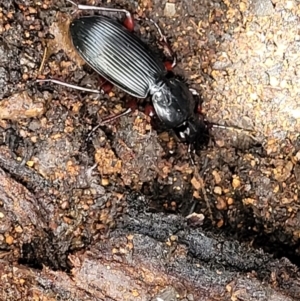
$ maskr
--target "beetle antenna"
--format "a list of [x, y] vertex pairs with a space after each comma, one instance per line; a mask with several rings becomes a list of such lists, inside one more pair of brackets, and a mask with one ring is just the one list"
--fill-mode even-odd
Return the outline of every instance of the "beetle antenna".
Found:
[[127, 115], [133, 111], [131, 110], [133, 109], [129, 108], [123, 112], [108, 117], [103, 120], [90, 131], [86, 139], [86, 141], [90, 140], [91, 137], [94, 132], [100, 127], [117, 119], [126, 115]]
[[189, 158], [191, 162], [192, 165], [195, 166], [195, 162], [192, 156], [192, 152], [193, 148], [191, 142], [188, 146], [188, 152]]
[[209, 122], [208, 121], [210, 127], [212, 128], [216, 128], [225, 129], [234, 130], [242, 132], [255, 133], [255, 131], [253, 130], [242, 128], [237, 126], [233, 126], [221, 125], [217, 123]]

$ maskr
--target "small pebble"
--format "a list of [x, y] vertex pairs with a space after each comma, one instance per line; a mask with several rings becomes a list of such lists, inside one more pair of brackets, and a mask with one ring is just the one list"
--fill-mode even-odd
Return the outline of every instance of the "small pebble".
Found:
[[217, 171], [213, 171], [212, 174], [214, 177], [215, 183], [218, 184], [221, 182], [221, 178], [218, 172]]
[[64, 201], [61, 205], [61, 209], [63, 209], [64, 210], [69, 208], [69, 202], [68, 201]]
[[102, 178], [101, 183], [102, 186], [106, 186], [109, 185], [109, 179], [105, 178]]
[[222, 194], [222, 190], [221, 187], [217, 186], [215, 186], [214, 191], [215, 194], [221, 195]]
[[23, 231], [22, 227], [20, 226], [16, 226], [18, 227], [14, 227], [16, 228], [14, 229], [16, 233], [22, 233]]
[[223, 198], [219, 197], [218, 196], [216, 204], [216, 208], [219, 210], [223, 210], [226, 209], [226, 205], [227, 205]]
[[276, 80], [278, 79], [274, 77], [270, 77], [270, 85], [273, 87], [277, 87], [279, 84], [278, 80]]
[[232, 185], [235, 190], [237, 188], [240, 187], [241, 184], [239, 178], [238, 177], [234, 177], [232, 181]]
[[228, 198], [227, 201], [227, 203], [229, 206], [233, 204], [234, 202], [233, 198]]
[[168, 17], [173, 17], [176, 13], [175, 5], [176, 4], [172, 3], [167, 2], [164, 10], [164, 15]]
[[7, 236], [5, 240], [8, 245], [9, 245], [13, 244], [14, 240], [14, 238], [13, 237], [9, 235], [10, 236]]
[[31, 161], [27, 161], [26, 164], [27, 166], [32, 167], [34, 166], [35, 162], [30, 160]]

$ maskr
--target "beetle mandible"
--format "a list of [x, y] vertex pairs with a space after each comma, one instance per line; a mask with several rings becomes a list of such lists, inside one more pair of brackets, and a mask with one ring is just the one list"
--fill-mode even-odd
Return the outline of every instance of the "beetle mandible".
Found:
[[[66, 0], [81, 10], [94, 10], [125, 13], [126, 17], [124, 25], [112, 18], [103, 15], [89, 16], [85, 16], [74, 20], [70, 25], [70, 33], [73, 44], [76, 50], [86, 63], [105, 79], [132, 96], [143, 99], [150, 96], [157, 115], [161, 122], [169, 129], [173, 129], [182, 142], [186, 142], [190, 145], [195, 145], [201, 137], [206, 127], [197, 110], [198, 104], [195, 99], [195, 91], [191, 89], [177, 76], [172, 72], [166, 66], [143, 41], [132, 32], [133, 28], [133, 18], [129, 12], [123, 9], [108, 8], [76, 4], [70, 0]], [[64, 84], [69, 87], [76, 88], [82, 90], [99, 93], [98, 90], [87, 89], [78, 87], [73, 85]], [[162, 34], [157, 24], [152, 21], [157, 28], [162, 38], [166, 43], [166, 39]], [[56, 80], [46, 79], [38, 82], [50, 81], [56, 83], [65, 84]], [[174, 55], [173, 66], [177, 63]]]

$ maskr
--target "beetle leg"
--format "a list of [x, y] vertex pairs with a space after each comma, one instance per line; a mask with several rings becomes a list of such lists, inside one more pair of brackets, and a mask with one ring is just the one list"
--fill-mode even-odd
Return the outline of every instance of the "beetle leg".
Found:
[[132, 112], [132, 108], [129, 108], [125, 110], [125, 111], [118, 114], [116, 114], [112, 116], [110, 116], [106, 118], [100, 123], [101, 125], [112, 122], [113, 121], [121, 117], [125, 116], [130, 113]]
[[99, 85], [102, 92], [103, 90], [103, 93], [108, 94], [111, 92], [114, 86], [114, 85], [101, 76], [99, 74]]
[[132, 110], [133, 109], [129, 108], [123, 112], [116, 114], [112, 116], [110, 116], [104, 119], [90, 131], [86, 139], [87, 141], [90, 140], [91, 135], [101, 126], [102, 126], [115, 120], [132, 112]]
[[198, 114], [202, 114], [202, 102], [200, 100], [200, 94], [195, 89], [191, 88], [189, 88], [189, 90], [193, 96], [193, 97], [195, 101], [195, 107], [194, 111], [198, 113]]
[[152, 117], [155, 116], [156, 113], [154, 107], [152, 105], [148, 104], [145, 106], [145, 115]]
[[195, 166], [195, 162], [193, 157], [194, 153], [195, 152], [192, 144], [189, 144], [188, 147], [188, 155], [192, 166]]
[[119, 13], [124, 13], [126, 17], [123, 23], [126, 28], [130, 31], [133, 31], [134, 27], [134, 20], [132, 14], [128, 11], [124, 9], [109, 8], [103, 7], [94, 6], [78, 4], [70, 0], [67, 0], [68, 2], [77, 7], [78, 10], [94, 10]]
[[172, 60], [170, 63], [169, 61], [165, 62], [165, 66], [168, 71], [171, 71], [177, 64], [177, 60], [176, 53], [173, 51], [171, 46], [167, 40], [167, 38], [163, 33], [160, 27], [153, 19], [149, 18], [146, 18], [144, 19], [152, 23], [156, 28], [160, 36], [161, 42], [164, 49], [168, 55], [169, 56], [170, 56]]
[[101, 88], [101, 90], [91, 89], [83, 87], [82, 87], [75, 85], [69, 84], [59, 80], [53, 79], [39, 79], [35, 81], [38, 82], [49, 82], [57, 84], [68, 87], [69, 88], [76, 89], [82, 91], [93, 93], [102, 94], [104, 94], [104, 92]]

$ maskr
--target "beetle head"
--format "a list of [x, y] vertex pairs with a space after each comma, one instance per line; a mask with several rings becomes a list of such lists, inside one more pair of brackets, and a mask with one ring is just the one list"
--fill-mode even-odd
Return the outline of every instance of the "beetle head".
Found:
[[155, 86], [150, 92], [155, 110], [158, 117], [164, 124], [167, 127], [174, 130], [180, 140], [189, 144], [198, 144], [198, 140], [203, 140], [202, 136], [206, 128], [205, 124], [201, 115], [197, 111], [198, 102], [195, 97], [184, 82], [170, 73], [172, 75], [162, 76], [159, 77]]
[[179, 126], [173, 129], [176, 134], [182, 142], [185, 142], [193, 146], [197, 149], [202, 145], [204, 144], [208, 137], [208, 128], [203, 119], [203, 116], [195, 113], [192, 115], [185, 121]]

